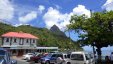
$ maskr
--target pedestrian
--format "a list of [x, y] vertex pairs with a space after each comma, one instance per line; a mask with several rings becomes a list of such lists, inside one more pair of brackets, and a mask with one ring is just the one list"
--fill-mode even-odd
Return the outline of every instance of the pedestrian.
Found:
[[107, 64], [111, 64], [111, 62], [109, 58], [109, 56], [105, 56], [105, 63]]
[[113, 64], [113, 51], [110, 56], [111, 64]]

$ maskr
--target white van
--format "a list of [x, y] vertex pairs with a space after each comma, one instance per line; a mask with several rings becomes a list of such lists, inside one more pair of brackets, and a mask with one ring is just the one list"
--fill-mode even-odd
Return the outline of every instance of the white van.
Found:
[[69, 60], [68, 64], [94, 64], [96, 63], [92, 62], [92, 59], [90, 58], [92, 58], [90, 54], [86, 52], [80, 51], [76, 52], [72, 52], [70, 56], [70, 60]]

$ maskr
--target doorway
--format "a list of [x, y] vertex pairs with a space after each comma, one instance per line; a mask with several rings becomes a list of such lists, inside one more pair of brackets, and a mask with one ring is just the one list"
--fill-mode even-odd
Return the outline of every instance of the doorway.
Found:
[[23, 49], [19, 49], [21, 50], [18, 50], [18, 56], [22, 56], [24, 54], [24, 50]]

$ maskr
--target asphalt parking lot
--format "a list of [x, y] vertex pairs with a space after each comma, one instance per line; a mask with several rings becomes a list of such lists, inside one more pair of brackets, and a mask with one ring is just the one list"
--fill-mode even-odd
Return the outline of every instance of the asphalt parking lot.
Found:
[[24, 59], [23, 61], [17, 60], [17, 64], [39, 64], [41, 63], [36, 63], [26, 62]]
[[17, 64], [30, 64], [30, 63], [25, 61], [21, 61], [17, 60]]
[[17, 60], [17, 64], [39, 64], [41, 63], [36, 63], [26, 62], [26, 60], [22, 60], [22, 57], [18, 57], [14, 56], [11, 58]]

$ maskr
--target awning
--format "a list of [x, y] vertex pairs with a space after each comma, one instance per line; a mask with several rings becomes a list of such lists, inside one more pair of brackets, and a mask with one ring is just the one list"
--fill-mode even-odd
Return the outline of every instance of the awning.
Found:
[[58, 49], [58, 47], [35, 47], [38, 49]]
[[27, 47], [23, 46], [25, 47], [10, 47], [10, 49], [36, 49], [36, 47]]

